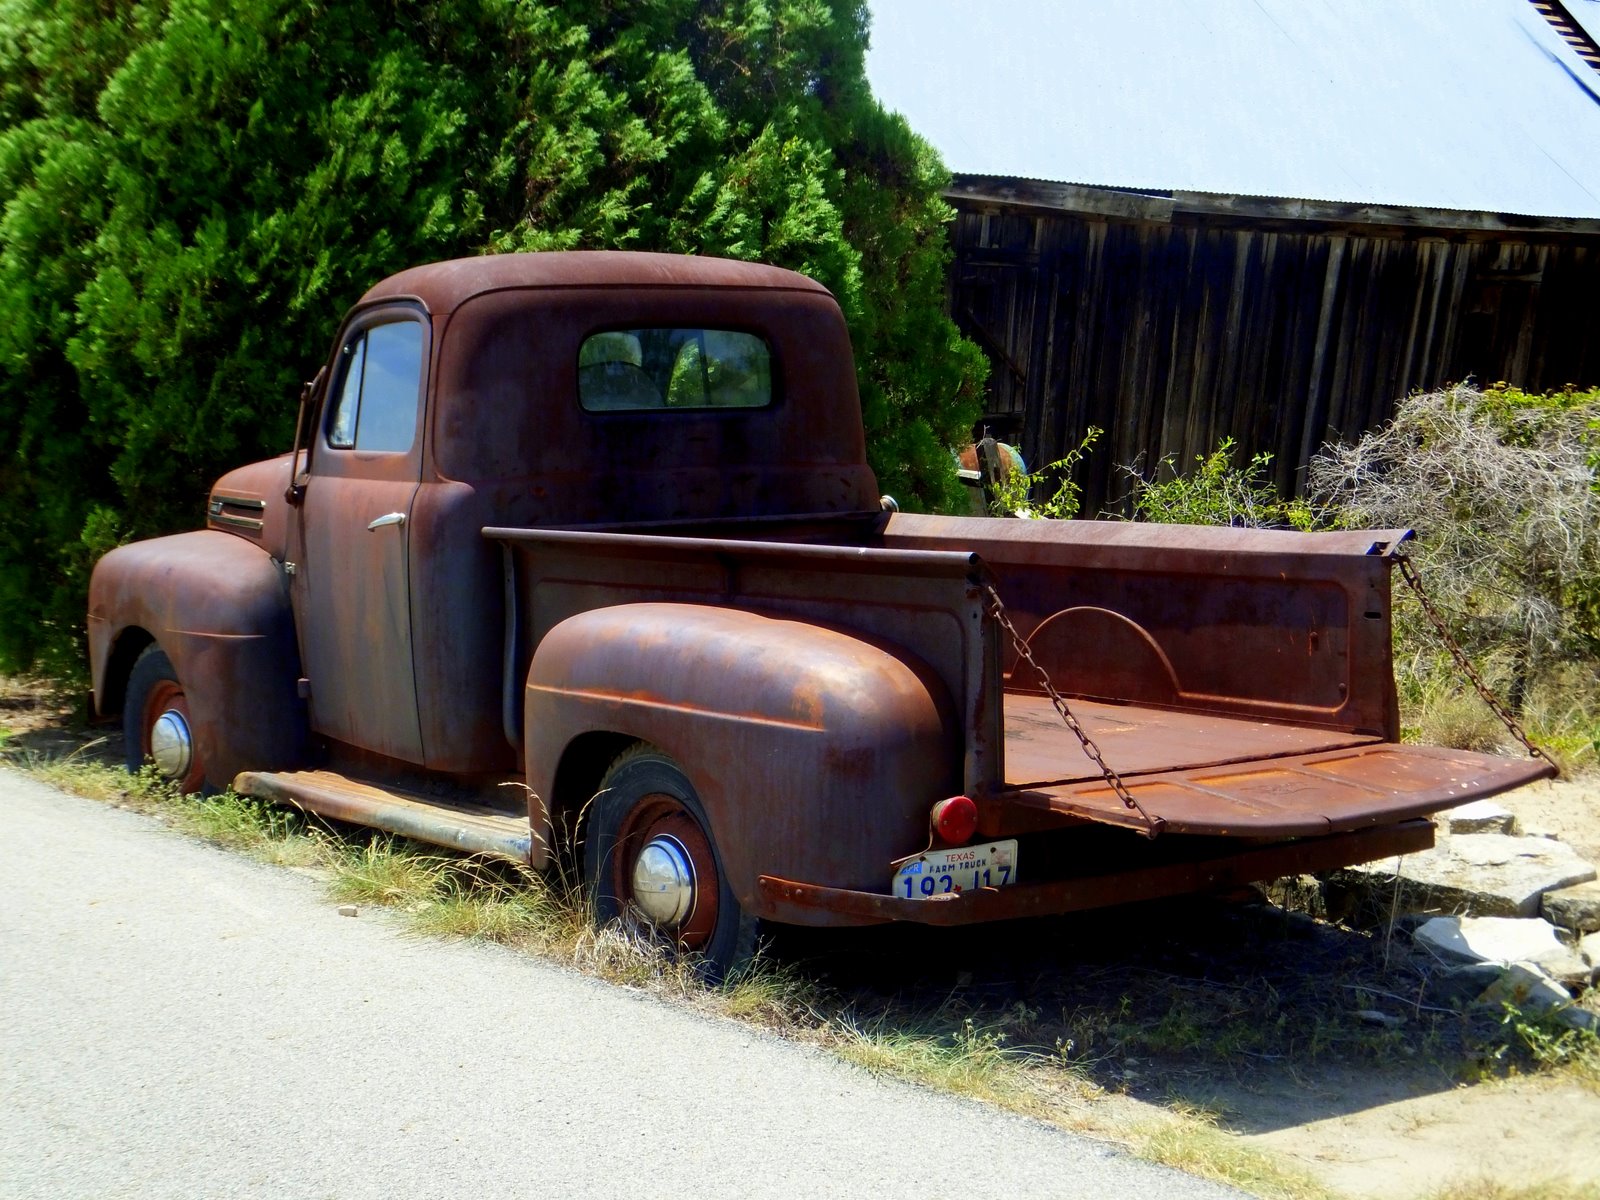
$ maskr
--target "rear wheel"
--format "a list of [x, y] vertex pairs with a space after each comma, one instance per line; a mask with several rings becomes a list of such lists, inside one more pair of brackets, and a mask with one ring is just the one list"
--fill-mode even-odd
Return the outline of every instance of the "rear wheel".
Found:
[[755, 950], [756, 921], [743, 910], [728, 883], [701, 804], [687, 776], [669, 757], [642, 746], [620, 757], [609, 770], [589, 811], [585, 840], [585, 871], [597, 922], [623, 917], [639, 920], [680, 951], [700, 956], [708, 976], [719, 979], [749, 959]]
[[193, 736], [193, 725], [186, 694], [167, 655], [153, 644], [138, 657], [128, 679], [123, 713], [127, 768], [134, 773], [150, 760], [161, 777], [176, 784], [184, 794], [203, 791], [206, 774]]

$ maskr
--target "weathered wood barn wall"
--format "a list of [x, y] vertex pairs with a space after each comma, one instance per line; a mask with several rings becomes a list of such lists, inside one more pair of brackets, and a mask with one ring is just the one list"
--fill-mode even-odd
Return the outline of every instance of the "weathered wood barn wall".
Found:
[[1280, 487], [1297, 489], [1306, 463], [1328, 440], [1352, 439], [1385, 420], [1406, 393], [1469, 377], [1537, 390], [1600, 383], [1600, 222], [1195, 194], [1154, 195], [1034, 181], [958, 176], [948, 196], [956, 208], [951, 309], [962, 330], [986, 349], [993, 363], [986, 423], [996, 437], [1019, 442], [1031, 467], [1059, 459], [1094, 424], [1107, 432], [1079, 472], [1089, 511], [1112, 504], [1128, 489], [1117, 465], [1141, 463], [1147, 471], [1169, 454], [1183, 468], [1230, 436], [1247, 455], [1268, 450]]

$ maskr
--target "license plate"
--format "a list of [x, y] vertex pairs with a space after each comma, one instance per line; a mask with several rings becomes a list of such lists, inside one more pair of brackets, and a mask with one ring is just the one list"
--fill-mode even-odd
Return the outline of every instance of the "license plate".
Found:
[[1004, 840], [992, 843], [940, 850], [931, 850], [901, 865], [891, 878], [891, 891], [896, 897], [918, 899], [957, 894], [982, 887], [1003, 887], [1016, 882], [1017, 841]]

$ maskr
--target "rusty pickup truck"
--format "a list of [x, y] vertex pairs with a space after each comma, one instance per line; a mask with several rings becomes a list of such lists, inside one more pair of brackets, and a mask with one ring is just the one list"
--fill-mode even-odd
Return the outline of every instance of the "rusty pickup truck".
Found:
[[543, 867], [571, 853], [601, 917], [628, 916], [721, 968], [750, 953], [757, 920], [803, 924], [962, 923], [1062, 912], [1336, 867], [1431, 845], [1429, 813], [1550, 774], [1547, 764], [1400, 743], [1390, 626], [1390, 571], [1406, 530], [1319, 533], [912, 515], [880, 496], [867, 460], [849, 336], [834, 298], [809, 278], [763, 265], [643, 253], [558, 253], [483, 257], [412, 268], [376, 285], [344, 319], [328, 360], [305, 390], [293, 451], [225, 474], [210, 492], [205, 529], [125, 545], [102, 558], [90, 584], [89, 635], [96, 709], [123, 717], [131, 768], [146, 762], [188, 791], [220, 787], [427, 841]]

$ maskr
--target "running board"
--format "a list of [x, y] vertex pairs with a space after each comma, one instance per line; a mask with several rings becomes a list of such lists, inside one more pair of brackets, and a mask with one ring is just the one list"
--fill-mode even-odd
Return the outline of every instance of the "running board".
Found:
[[238, 794], [294, 807], [329, 818], [357, 824], [468, 853], [489, 855], [529, 863], [532, 841], [528, 817], [507, 815], [482, 807], [445, 804], [413, 794], [386, 789], [327, 771], [309, 771], [274, 773], [249, 771], [237, 775], [232, 786]]

